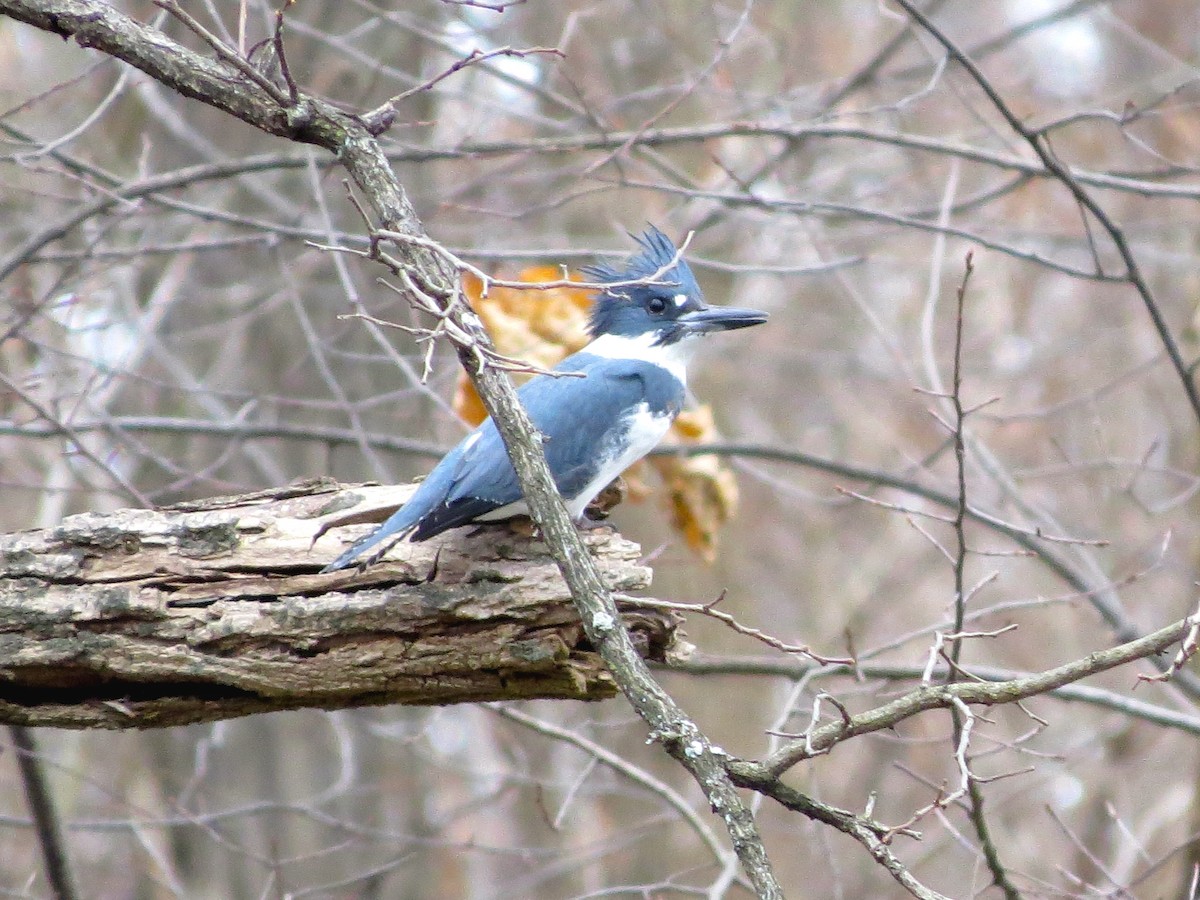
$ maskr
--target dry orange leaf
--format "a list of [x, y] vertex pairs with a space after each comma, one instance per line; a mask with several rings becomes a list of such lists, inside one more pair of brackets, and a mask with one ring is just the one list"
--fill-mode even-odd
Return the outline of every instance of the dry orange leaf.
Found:
[[[465, 295], [489, 331], [499, 353], [548, 369], [586, 345], [588, 315], [591, 305], [591, 291], [570, 287], [530, 290], [493, 286], [484, 298], [480, 279], [467, 273], [463, 285]], [[693, 457], [656, 457], [649, 460], [664, 482], [673, 526], [684, 538], [690, 548], [708, 562], [714, 560], [719, 527], [735, 513], [738, 496], [734, 475], [717, 456]], [[666, 441], [680, 443], [703, 443], [717, 438], [711, 407], [701, 406], [684, 411], [675, 422]], [[463, 419], [473, 425], [486, 418], [486, 411], [465, 372], [460, 374], [452, 406]], [[625, 473], [631, 499], [640, 500], [652, 493], [645, 480], [646, 462], [639, 463]], [[554, 266], [529, 267], [519, 273], [517, 280], [535, 283], [560, 280], [563, 272]], [[516, 375], [526, 381], [530, 375]]]
[[[500, 353], [548, 369], [588, 343], [587, 325], [592, 293], [583, 289], [564, 287], [541, 290], [526, 290], [493, 286], [486, 297], [482, 297], [482, 284], [476, 276], [469, 273], [464, 276], [463, 289], [472, 307], [482, 320]], [[452, 407], [467, 422], [475, 426], [486, 417], [486, 410], [465, 373], [460, 373]], [[535, 283], [560, 280], [563, 272], [555, 266], [529, 267], [520, 272], [516, 280]], [[528, 380], [528, 375], [517, 375], [518, 380]]]

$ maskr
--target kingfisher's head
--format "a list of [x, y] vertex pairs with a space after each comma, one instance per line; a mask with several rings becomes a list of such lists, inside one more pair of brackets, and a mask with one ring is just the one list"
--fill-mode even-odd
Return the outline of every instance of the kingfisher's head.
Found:
[[736, 329], [766, 322], [767, 314], [756, 310], [708, 306], [690, 269], [670, 239], [656, 227], [651, 226], [637, 239], [642, 251], [629, 259], [623, 269], [604, 264], [584, 267], [583, 272], [594, 281], [615, 285], [597, 292], [590, 320], [590, 332], [593, 340], [611, 335], [648, 347], [669, 347], [712, 332]]

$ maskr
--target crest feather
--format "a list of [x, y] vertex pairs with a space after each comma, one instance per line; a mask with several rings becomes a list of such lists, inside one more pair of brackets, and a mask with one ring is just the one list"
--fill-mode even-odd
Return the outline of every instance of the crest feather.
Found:
[[637, 302], [637, 295], [659, 284], [659, 291], [664, 290], [671, 294], [683, 293], [700, 299], [700, 289], [688, 265], [682, 258], [676, 259], [679, 251], [669, 237], [654, 225], [650, 225], [640, 236], [633, 236], [641, 248], [641, 252], [629, 258], [622, 269], [604, 262], [582, 267], [583, 274], [596, 282], [613, 283], [648, 279], [660, 272], [652, 285], [623, 287], [598, 292], [592, 309], [590, 329], [593, 336], [604, 333], [608, 324], [621, 305]]

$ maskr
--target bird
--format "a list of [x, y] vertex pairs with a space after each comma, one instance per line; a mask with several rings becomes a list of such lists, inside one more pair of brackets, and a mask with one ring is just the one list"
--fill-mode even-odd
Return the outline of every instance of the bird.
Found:
[[[518, 396], [543, 439], [543, 446], [554, 481], [573, 519], [586, 526], [585, 508], [606, 486], [658, 444], [684, 406], [687, 388], [687, 366], [703, 336], [765, 323], [768, 315], [758, 310], [707, 305], [693, 273], [670, 238], [652, 224], [635, 240], [640, 248], [620, 269], [603, 263], [583, 267], [584, 274], [603, 287], [595, 293], [589, 319], [590, 342], [557, 365], [551, 374], [539, 374], [518, 389]], [[347, 568], [369, 550], [384, 545], [365, 564], [375, 563], [397, 540], [424, 541], [456, 527], [507, 519], [527, 512], [520, 485], [494, 422], [489, 417], [448, 452], [398, 511], [321, 570], [324, 574]]]

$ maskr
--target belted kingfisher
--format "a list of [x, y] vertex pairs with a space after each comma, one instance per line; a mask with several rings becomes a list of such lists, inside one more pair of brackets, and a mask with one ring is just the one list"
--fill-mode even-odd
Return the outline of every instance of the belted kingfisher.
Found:
[[[642, 250], [620, 270], [600, 263], [583, 269], [597, 283], [614, 284], [596, 294], [590, 320], [591, 343], [556, 366], [554, 371], [580, 373], [585, 377], [538, 375], [518, 389], [518, 396], [544, 439], [544, 450], [557, 487], [574, 519], [581, 520], [588, 505], [604, 487], [658, 444], [684, 405], [687, 365], [702, 335], [764, 323], [768, 315], [757, 310], [707, 306], [692, 272], [667, 235], [652, 226], [637, 240]], [[449, 529], [473, 523], [497, 521], [528, 512], [518, 481], [497, 428], [489, 417], [443, 458], [404, 505], [372, 533], [359, 540], [321, 571], [330, 572], [348, 567], [364, 552], [388, 540], [424, 541]]]

